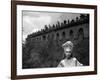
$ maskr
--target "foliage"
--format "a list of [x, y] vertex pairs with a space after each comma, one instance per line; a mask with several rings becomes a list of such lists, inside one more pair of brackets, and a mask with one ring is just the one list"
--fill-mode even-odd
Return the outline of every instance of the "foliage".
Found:
[[[44, 41], [40, 40], [31, 40], [27, 41], [25, 45], [23, 47], [23, 66], [24, 70], [26, 68], [39, 68], [52, 67], [56, 67], [59, 63], [64, 57], [64, 55], [63, 50], [61, 46], [64, 42], [68, 41], [64, 39], [65, 40], [52, 40], [52, 38], [51, 38], [46, 41], [42, 40]], [[89, 65], [89, 40], [87, 39], [85, 39], [79, 42], [78, 40], [76, 41], [78, 42], [74, 47], [73, 53], [74, 57], [76, 57], [82, 64], [87, 65]]]

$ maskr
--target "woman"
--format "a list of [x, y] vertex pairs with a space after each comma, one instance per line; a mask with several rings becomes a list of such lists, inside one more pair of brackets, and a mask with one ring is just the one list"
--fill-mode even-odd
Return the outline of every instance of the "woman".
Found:
[[63, 47], [65, 56], [66, 56], [65, 59], [64, 59], [59, 63], [58, 67], [67, 67], [78, 66], [82, 66], [84, 64], [81, 64], [75, 57], [74, 58], [72, 54], [73, 48], [73, 43], [70, 41], [68, 41], [61, 46]]

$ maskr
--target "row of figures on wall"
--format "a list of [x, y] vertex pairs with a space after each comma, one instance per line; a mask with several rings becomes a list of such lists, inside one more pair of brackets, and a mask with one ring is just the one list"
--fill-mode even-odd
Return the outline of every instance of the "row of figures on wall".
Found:
[[51, 38], [53, 40], [57, 40], [68, 39], [73, 40], [77, 39], [82, 40], [83, 39], [85, 35], [89, 35], [90, 34], [86, 34], [86, 31], [89, 33], [88, 29], [84, 29], [88, 27], [89, 29], [89, 15], [87, 14], [85, 15], [81, 14], [80, 16], [80, 20], [77, 16], [76, 19], [76, 21], [72, 20], [70, 23], [68, 19], [68, 24], [65, 20], [64, 22], [60, 24], [60, 22], [57, 22], [56, 27], [54, 24], [53, 27], [50, 27], [50, 24], [48, 28], [46, 24], [45, 27], [45, 29], [43, 29], [37, 32], [33, 33], [29, 35], [28, 36], [26, 39], [26, 40], [30, 40], [30, 39], [39, 41], [40, 40], [44, 40], [42, 41], [46, 40], [46, 41], [50, 39]]
[[89, 22], [89, 14], [80, 14], [80, 18], [78, 17], [76, 17], [75, 21], [73, 18], [70, 22], [70, 20], [65, 20], [62, 22], [57, 21], [57, 24], [53, 25], [55, 24], [52, 25], [48, 24], [50, 25], [46, 25], [43, 27], [45, 28], [38, 31], [33, 33], [33, 34], [31, 35], [36, 36], [40, 34], [54, 30], [56, 30], [60, 28], [67, 27], [67, 28], [72, 26], [80, 24], [80, 23]]

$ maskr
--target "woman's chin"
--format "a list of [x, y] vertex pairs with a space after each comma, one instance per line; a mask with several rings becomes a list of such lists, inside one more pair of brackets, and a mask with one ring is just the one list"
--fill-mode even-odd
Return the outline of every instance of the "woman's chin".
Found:
[[67, 53], [66, 58], [68, 58], [72, 55], [70, 54], [68, 54]]

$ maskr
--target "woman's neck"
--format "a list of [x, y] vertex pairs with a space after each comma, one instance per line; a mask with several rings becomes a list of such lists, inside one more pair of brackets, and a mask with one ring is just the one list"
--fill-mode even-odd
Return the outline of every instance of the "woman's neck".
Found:
[[68, 59], [72, 59], [73, 58], [72, 54], [70, 55], [68, 55], [64, 58]]

